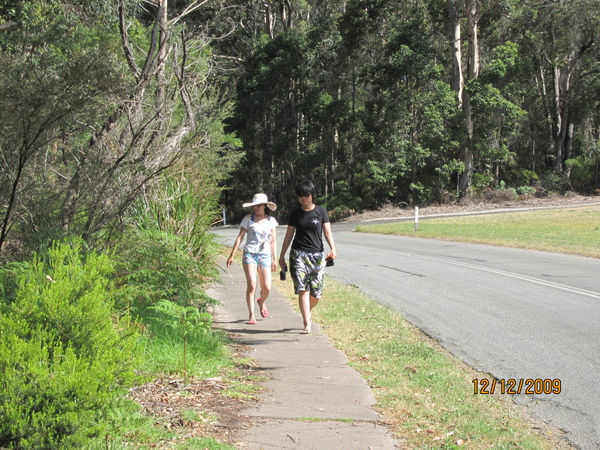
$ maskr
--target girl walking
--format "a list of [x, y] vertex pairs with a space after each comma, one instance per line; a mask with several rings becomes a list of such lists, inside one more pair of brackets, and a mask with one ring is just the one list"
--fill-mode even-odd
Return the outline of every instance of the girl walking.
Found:
[[256, 319], [254, 311], [254, 300], [256, 288], [256, 276], [258, 272], [260, 287], [260, 296], [257, 300], [261, 316], [267, 318], [270, 314], [265, 303], [270, 293], [272, 283], [271, 272], [277, 271], [276, 254], [276, 229], [278, 221], [269, 214], [277, 209], [276, 203], [268, 201], [267, 194], [259, 193], [253, 196], [252, 202], [244, 203], [243, 208], [252, 207], [252, 212], [244, 217], [241, 223], [240, 230], [227, 262], [227, 268], [231, 266], [235, 254], [246, 234], [248, 236], [243, 250], [242, 263], [247, 283], [246, 296], [249, 318], [246, 323], [252, 325], [256, 324]]

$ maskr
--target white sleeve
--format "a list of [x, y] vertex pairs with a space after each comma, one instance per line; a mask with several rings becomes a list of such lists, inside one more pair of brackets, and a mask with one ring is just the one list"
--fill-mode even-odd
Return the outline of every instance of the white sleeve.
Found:
[[251, 222], [251, 221], [248, 216], [244, 216], [244, 217], [241, 222], [240, 226], [247, 230], [249, 229]]

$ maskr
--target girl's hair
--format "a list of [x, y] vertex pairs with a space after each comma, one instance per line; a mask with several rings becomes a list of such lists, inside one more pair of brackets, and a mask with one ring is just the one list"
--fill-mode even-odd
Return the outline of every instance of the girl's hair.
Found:
[[271, 216], [272, 212], [267, 204], [261, 204], [265, 206], [264, 210], [264, 214], [267, 216]]
[[316, 200], [316, 190], [314, 185], [311, 181], [307, 180], [304, 180], [299, 183], [296, 188], [296, 192], [297, 196], [306, 196], [311, 195], [312, 197], [312, 201], [315, 202]]

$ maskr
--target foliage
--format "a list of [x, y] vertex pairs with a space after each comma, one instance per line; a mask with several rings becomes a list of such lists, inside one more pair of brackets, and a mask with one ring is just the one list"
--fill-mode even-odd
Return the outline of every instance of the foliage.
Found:
[[212, 325], [212, 315], [208, 313], [201, 313], [196, 306], [184, 306], [178, 305], [168, 300], [163, 300], [152, 306], [148, 307], [156, 314], [151, 317], [151, 321], [157, 326], [167, 332], [168, 335], [173, 334], [181, 339], [183, 345], [182, 360], [182, 370], [187, 380], [188, 366], [187, 362], [188, 354], [188, 342], [193, 339], [200, 337], [208, 333]]
[[[180, 172], [170, 173], [160, 180], [160, 189], [156, 189], [151, 195], [146, 195], [133, 205], [131, 221], [134, 226], [141, 230], [155, 230], [180, 239], [180, 246], [196, 264], [201, 272], [199, 279], [208, 280], [215, 277], [215, 259], [218, 254], [216, 235], [209, 229], [220, 220], [220, 213], [217, 202], [220, 192], [216, 186], [216, 182], [207, 169], [199, 169], [199, 165]], [[224, 163], [215, 160], [213, 164]]]
[[126, 387], [130, 387], [136, 378], [133, 371], [136, 365], [136, 358], [133, 350], [137, 337], [132, 325], [126, 317], [119, 316], [114, 309], [114, 287], [110, 281], [113, 265], [108, 256], [91, 253], [82, 258], [80, 244], [55, 243], [48, 251], [47, 257], [39, 256], [28, 266], [14, 272], [18, 286], [13, 292], [14, 297], [4, 300], [3, 313], [0, 317], [0, 383], [3, 387], [0, 397], [0, 442], [3, 447], [30, 448], [70, 448], [83, 445], [88, 438], [102, 432], [98, 420], [105, 407]]
[[105, 99], [120, 95], [128, 85], [115, 68], [120, 67], [115, 57], [118, 53], [118, 36], [110, 33], [111, 18], [95, 10], [95, 28], [87, 25], [88, 10], [75, 2], [49, 2], [33, 1], [20, 4], [17, 18], [24, 21], [23, 29], [4, 35], [4, 50], [0, 52], [0, 97], [3, 103], [11, 106], [0, 113], [3, 129], [0, 139], [0, 187], [2, 230], [0, 245], [5, 243], [9, 232], [14, 233], [16, 239], [60, 226], [58, 218], [67, 180], [77, 161], [82, 161], [81, 151], [90, 139], [90, 123], [97, 117], [107, 113], [113, 105]]
[[[480, 71], [464, 85], [470, 102], [473, 130], [464, 129], [468, 114], [454, 87], [450, 1], [393, 2], [389, 0], [226, 2], [225, 8], [209, 3], [186, 14], [185, 8], [202, 2], [175, 2], [164, 20], [154, 7], [131, 0], [123, 1], [120, 18], [109, 1], [86, 3], [78, 0], [8, 2], [0, 10], [3, 20], [22, 20], [23, 29], [0, 34], [0, 98], [12, 107], [4, 110], [0, 166], [0, 244], [10, 248], [41, 247], [50, 240], [71, 233], [83, 236], [94, 246], [105, 242], [143, 193], [159, 203], [165, 180], [159, 175], [174, 168], [201, 167], [201, 178], [224, 189], [222, 200], [234, 222], [241, 214], [238, 200], [264, 190], [278, 203], [283, 216], [296, 204], [292, 187], [303, 177], [315, 181], [323, 202], [339, 203], [340, 194], [349, 197], [339, 204], [355, 210], [389, 203], [447, 201], [456, 197], [457, 180], [472, 172], [474, 195], [504, 179], [518, 188], [523, 170], [537, 173], [550, 189], [592, 192], [599, 188], [595, 158], [590, 156], [599, 136], [597, 47], [592, 40], [599, 21], [599, 0], [548, 3], [515, 1], [483, 2], [478, 27]], [[183, 170], [176, 176], [184, 191], [196, 173]], [[463, 19], [459, 21], [462, 41], [468, 41]], [[466, 164], [464, 149], [473, 152], [473, 164]], [[206, 167], [220, 173], [206, 179]], [[243, 154], [244, 166], [233, 172]], [[210, 46], [202, 28], [211, 32]], [[461, 61], [466, 71], [467, 55]]]
[[214, 179], [219, 169], [202, 169], [199, 165], [168, 172], [167, 176], [160, 178], [161, 188], [149, 193], [135, 203], [131, 209], [130, 225], [122, 236], [118, 247], [120, 281], [127, 289], [130, 295], [124, 302], [129, 302], [135, 314], [141, 314], [146, 307], [154, 305], [162, 300], [169, 300], [181, 306], [194, 305], [204, 312], [212, 302], [203, 294], [203, 286], [217, 277], [216, 260], [220, 248], [210, 227], [218, 221], [219, 213], [216, 201], [219, 194]]
[[537, 192], [535, 188], [532, 186], [521, 186], [516, 189], [517, 194], [524, 197], [529, 197], [533, 196]]
[[[355, 0], [344, 2], [331, 1], [303, 4], [303, 11], [310, 10], [301, 25], [275, 28], [237, 48], [252, 49], [233, 78], [239, 81], [237, 93], [238, 107], [229, 128], [240, 135], [247, 157], [245, 167], [224, 183], [230, 189], [223, 199], [236, 218], [239, 206], [233, 202], [264, 189], [279, 203], [283, 216], [295, 204], [291, 189], [300, 178], [312, 178], [330, 210], [373, 208], [389, 202], [428, 203], [455, 199], [459, 179], [472, 170], [474, 196], [506, 179], [516, 188], [533, 182], [522, 177], [525, 172], [536, 173], [538, 189], [593, 191], [598, 179], [593, 157], [582, 165], [576, 163], [597, 141], [599, 125], [597, 93], [600, 82], [594, 63], [598, 46], [591, 45], [598, 20], [598, 0], [546, 3], [506, 1], [477, 3], [483, 12], [478, 24], [480, 74], [464, 84], [469, 96], [473, 129], [471, 137], [465, 129], [466, 112], [451, 83], [453, 72], [448, 2], [433, 0], [418, 2], [378, 0]], [[260, 30], [266, 15], [243, 16]], [[468, 167], [460, 150], [468, 147], [473, 153], [473, 165]], [[235, 36], [239, 42], [244, 40], [248, 25]], [[463, 25], [461, 39], [467, 41], [464, 19], [458, 22]], [[284, 19], [274, 12], [275, 24]], [[470, 61], [463, 55], [464, 72]]]
[[125, 289], [127, 294], [121, 299], [122, 307], [128, 307], [135, 316], [140, 315], [146, 307], [154, 305], [165, 299], [183, 306], [196, 305], [203, 311], [209, 306], [211, 300], [205, 298], [202, 288], [202, 283], [207, 281], [206, 272], [215, 272], [213, 267], [203, 267], [190, 255], [186, 246], [182, 239], [166, 232], [154, 229], [132, 229], [119, 252], [119, 284]]
[[600, 187], [600, 140], [595, 143], [591, 143], [585, 152], [577, 158], [566, 160], [565, 164], [569, 171], [570, 179], [573, 188], [578, 191], [588, 192], [595, 191], [597, 192]]
[[[0, 141], [0, 247], [7, 243], [27, 248], [66, 235], [79, 235], [94, 246], [101, 247], [124, 222], [130, 207], [142, 194], [150, 195], [162, 186], [161, 174], [175, 166], [193, 168], [198, 162], [211, 173], [210, 186], [229, 172], [236, 159], [230, 155], [237, 144], [234, 137], [225, 135], [222, 122], [230, 109], [216, 88], [207, 84], [211, 74], [211, 50], [201, 34], [186, 31], [185, 27], [149, 9], [149, 17], [141, 14], [136, 1], [123, 1], [117, 11], [109, 2], [81, 2], [77, 0], [36, 1], [21, 5], [14, 13], [24, 24], [23, 29], [3, 35], [4, 48], [0, 53], [0, 99], [13, 107], [0, 114], [4, 129]], [[191, 177], [195, 173], [191, 169], [183, 177]], [[137, 19], [149, 19], [148, 26]]]

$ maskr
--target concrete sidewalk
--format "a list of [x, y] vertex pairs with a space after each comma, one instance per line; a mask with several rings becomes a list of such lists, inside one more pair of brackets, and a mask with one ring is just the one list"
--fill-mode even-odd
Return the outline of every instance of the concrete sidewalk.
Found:
[[[350, 366], [344, 353], [334, 348], [329, 338], [322, 333], [318, 324], [314, 322], [311, 335], [299, 334], [303, 327], [301, 317], [275, 288], [267, 301], [270, 317], [262, 319], [256, 305], [257, 325], [246, 325], [248, 317], [245, 301], [245, 279], [242, 268], [235, 263], [223, 277], [223, 284], [209, 290], [207, 294], [223, 303], [215, 308], [215, 323], [227, 331], [237, 340], [251, 347], [253, 351], [249, 356], [255, 361], [259, 369], [269, 374], [270, 378], [262, 384], [256, 405], [240, 412], [257, 419], [255, 426], [243, 432], [239, 439], [247, 449], [281, 450], [290, 449], [320, 450], [389, 449], [401, 448], [401, 442], [394, 439], [389, 431], [382, 423], [384, 419], [371, 407], [375, 402], [371, 391], [364, 379]], [[225, 269], [225, 259], [221, 259], [220, 266]]]

